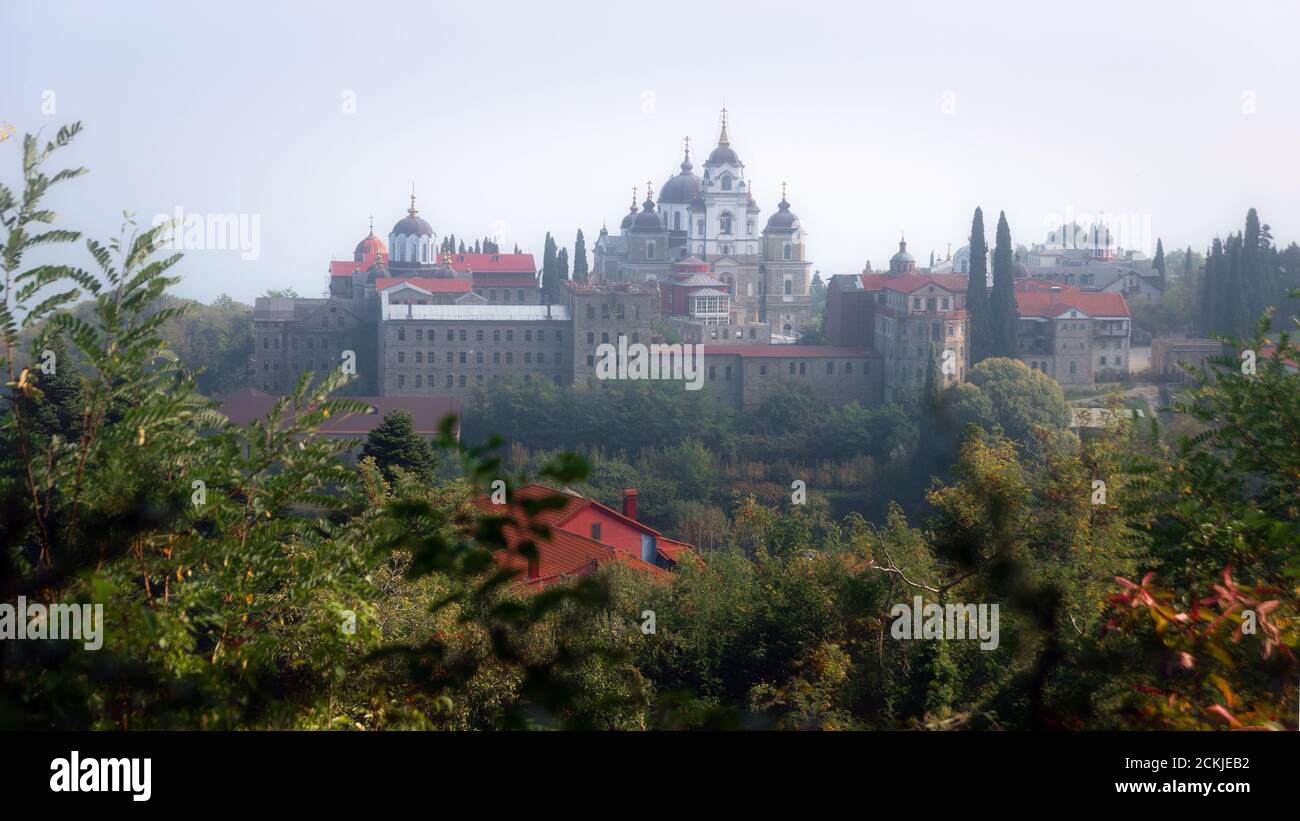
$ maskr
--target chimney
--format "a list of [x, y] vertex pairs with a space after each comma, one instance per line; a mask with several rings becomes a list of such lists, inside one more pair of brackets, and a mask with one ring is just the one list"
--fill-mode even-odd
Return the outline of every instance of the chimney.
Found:
[[1050, 298], [1049, 305], [1053, 306], [1056, 304], [1057, 298], [1062, 289], [1059, 285], [1053, 285], [1050, 289]]
[[638, 494], [636, 489], [628, 488], [623, 491], [623, 495], [622, 514], [628, 518], [635, 520], [637, 517], [637, 498]]

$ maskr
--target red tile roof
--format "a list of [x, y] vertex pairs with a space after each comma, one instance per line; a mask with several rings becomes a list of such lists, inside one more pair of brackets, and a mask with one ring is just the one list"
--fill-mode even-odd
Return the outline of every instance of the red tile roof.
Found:
[[[628, 519], [591, 499], [540, 485], [530, 485], [513, 492], [510, 502], [504, 505], [493, 504], [487, 496], [476, 497], [474, 505], [483, 512], [507, 516], [524, 527], [508, 522], [503, 529], [507, 547], [497, 551], [494, 557], [502, 566], [528, 573], [528, 561], [518, 550], [522, 544], [531, 539], [537, 548], [538, 556], [537, 578], [520, 580], [531, 585], [547, 585], [567, 578], [587, 575], [602, 565], [617, 561], [646, 572], [658, 578], [668, 578], [667, 571], [611, 546], [563, 529], [561, 525], [582, 510], [595, 505], [653, 533], [652, 529]], [[551, 497], [560, 496], [566, 499], [564, 507], [539, 511], [532, 519], [533, 524], [542, 524], [550, 529], [549, 537], [531, 533], [527, 526], [528, 518], [519, 503], [525, 500]], [[673, 542], [670, 549], [682, 543]]]
[[705, 356], [735, 355], [754, 358], [813, 358], [836, 357], [857, 357], [873, 354], [869, 349], [831, 346], [773, 344], [769, 345], [705, 345]]
[[1131, 314], [1122, 294], [1084, 291], [1072, 286], [1059, 286], [1059, 291], [1051, 291], [1052, 282], [1047, 289], [1042, 289], [1042, 282], [1030, 279], [1016, 283], [1015, 296], [1018, 313], [1022, 316], [1035, 316], [1047, 318], [1054, 318], [1071, 309], [1076, 309], [1092, 317], [1126, 317]]
[[407, 283], [432, 293], [463, 293], [471, 291], [471, 282], [467, 279], [408, 277], [380, 277], [376, 279], [376, 290], [383, 291], [403, 283]]
[[946, 274], [901, 274], [897, 275], [877, 274], [861, 274], [860, 277], [864, 290], [872, 291], [886, 289], [909, 294], [918, 289], [930, 285], [935, 285], [954, 293], [966, 293], [969, 281], [965, 276]]
[[441, 262], [449, 258], [451, 267], [458, 272], [509, 273], [514, 272], [536, 274], [537, 270], [533, 255], [529, 253], [513, 254], [470, 253], [460, 254], [440, 254], [437, 259]]
[[351, 277], [356, 270], [366, 270], [362, 265], [351, 260], [336, 260], [330, 262], [329, 267], [331, 277]]

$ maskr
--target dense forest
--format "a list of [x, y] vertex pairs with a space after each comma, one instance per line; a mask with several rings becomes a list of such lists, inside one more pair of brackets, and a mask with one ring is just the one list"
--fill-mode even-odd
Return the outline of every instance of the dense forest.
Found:
[[[238, 305], [203, 308], [167, 297], [183, 261], [161, 253], [162, 230], [127, 225], [109, 242], [82, 237], [42, 204], [49, 189], [70, 184], [83, 169], [46, 170], [49, 160], [80, 131], [72, 125], [47, 144], [25, 138], [21, 190], [0, 187], [4, 286], [0, 328], [8, 399], [0, 429], [0, 600], [102, 603], [107, 627], [100, 650], [62, 641], [0, 641], [0, 728], [308, 728], [887, 729], [1282, 728], [1295, 716], [1300, 562], [1300, 378], [1286, 365], [1300, 356], [1276, 315], [1237, 333], [1262, 356], [1253, 374], [1225, 355], [1216, 378], [1191, 387], [1161, 414], [1081, 437], [1067, 430], [1068, 408], [1056, 384], [1013, 359], [988, 355], [963, 384], [941, 391], [932, 373], [923, 390], [890, 406], [825, 408], [794, 390], [779, 391], [741, 419], [697, 394], [635, 383], [586, 392], [515, 383], [474, 399], [459, 441], [447, 427], [432, 449], [395, 416], [371, 436], [359, 467], [341, 459], [349, 444], [312, 435], [325, 418], [361, 407], [330, 396], [347, 378], [303, 379], [266, 422], [233, 426], [210, 400], [248, 366]], [[619, 565], [528, 595], [492, 560], [505, 524], [469, 503], [499, 477], [577, 488], [609, 502], [621, 487], [640, 487], [650, 521], [698, 544], [666, 584]], [[1000, 602], [1001, 639], [993, 650], [973, 642], [901, 640], [891, 631], [892, 608], [917, 596], [930, 603]], [[28, 266], [23, 258], [35, 249], [85, 250], [90, 262]], [[1227, 272], [1261, 269], [1235, 246], [1223, 251]], [[212, 357], [206, 386], [186, 355]], [[211, 310], [204, 339], [185, 324]], [[790, 493], [793, 481], [807, 483], [806, 503]], [[524, 506], [525, 527], [548, 507]]]

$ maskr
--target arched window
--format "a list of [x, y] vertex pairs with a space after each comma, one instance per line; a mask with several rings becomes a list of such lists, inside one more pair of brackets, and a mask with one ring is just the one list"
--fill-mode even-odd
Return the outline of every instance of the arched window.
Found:
[[786, 241], [783, 245], [783, 260], [792, 260], [792, 243]]
[[415, 262], [417, 258], [417, 237], [413, 235], [408, 238], [407, 247], [407, 252], [405, 258], [407, 262]]
[[653, 261], [656, 257], [655, 241], [648, 241], [646, 247], [646, 258]]
[[678, 211], [678, 213], [674, 213], [674, 230], [682, 231], [681, 219], [681, 215]]
[[792, 295], [792, 281], [788, 279], [784, 281], [784, 295], [788, 296]]
[[732, 234], [733, 219], [732, 214], [724, 211], [720, 216], [720, 233], [725, 234]]
[[724, 173], [721, 178], [721, 182], [722, 190], [727, 191], [732, 190], [732, 178], [730, 174], [726, 174]]

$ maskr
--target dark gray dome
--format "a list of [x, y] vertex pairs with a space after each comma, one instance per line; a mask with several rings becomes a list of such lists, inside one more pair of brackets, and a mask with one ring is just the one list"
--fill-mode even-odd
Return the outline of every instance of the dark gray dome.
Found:
[[661, 232], [664, 228], [659, 216], [654, 210], [655, 205], [653, 200], [648, 196], [643, 205], [643, 210], [631, 219], [631, 230], [635, 232]]
[[784, 197], [778, 205], [778, 211], [771, 216], [767, 223], [768, 230], [793, 230], [797, 228], [799, 223], [797, 216], [790, 210], [790, 206]]
[[398, 235], [433, 236], [432, 226], [422, 218], [418, 216], [418, 212], [415, 207], [415, 195], [411, 194], [411, 204], [407, 212], [408, 216], [400, 220], [394, 226], [389, 235]]
[[709, 156], [706, 164], [711, 165], [732, 164], [737, 166], [741, 164], [737, 153], [728, 145], [720, 145], [713, 150]]
[[[701, 183], [700, 178], [685, 169], [682, 173], [671, 178], [664, 184], [660, 191], [659, 205], [667, 204], [682, 205], [689, 204], [700, 190]], [[683, 163], [683, 167], [688, 167], [689, 163]]]

